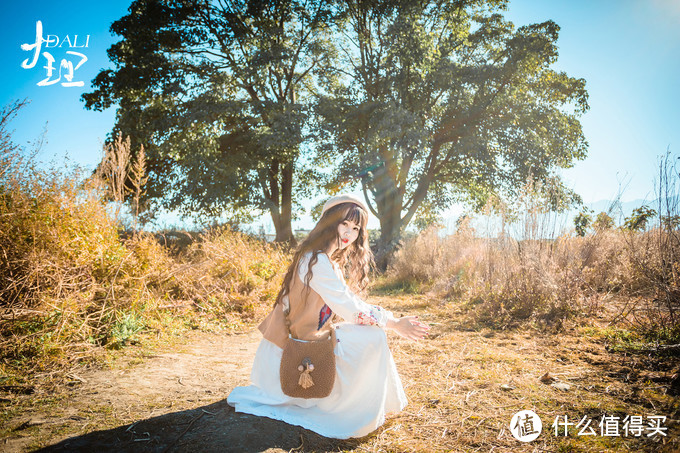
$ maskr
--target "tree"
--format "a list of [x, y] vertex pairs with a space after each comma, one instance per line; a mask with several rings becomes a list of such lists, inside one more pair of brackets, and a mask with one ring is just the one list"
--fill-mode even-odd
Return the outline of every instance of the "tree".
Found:
[[330, 22], [333, 16], [329, 5], [322, 0], [298, 1], [233, 0], [216, 2], [205, 0], [135, 0], [126, 15], [112, 24], [111, 31], [124, 38], [109, 49], [109, 56], [117, 68], [100, 72], [94, 80], [95, 91], [82, 95], [88, 109], [101, 110], [118, 103], [115, 133], [121, 131], [132, 138], [133, 149], [143, 145], [147, 154], [148, 180], [146, 197], [169, 209], [180, 209], [184, 214], [195, 213], [216, 216], [228, 210], [236, 219], [248, 219], [253, 208], [271, 213], [276, 230], [276, 240], [295, 242], [291, 226], [296, 198], [310, 192], [315, 171], [304, 164], [303, 153], [307, 134], [308, 104], [319, 77], [332, 77], [324, 72], [333, 55]]
[[405, 0], [346, 0], [343, 11], [347, 26], [346, 38], [338, 43], [348, 76], [318, 103], [323, 144], [318, 157], [320, 163], [330, 163], [338, 153], [336, 170], [326, 184], [332, 189], [349, 184], [359, 184], [372, 211], [381, 221], [381, 248], [388, 250], [395, 246], [401, 233], [422, 207], [442, 209], [455, 200], [467, 202], [478, 210], [493, 193], [513, 197], [528, 178], [538, 181], [551, 180], [550, 187], [560, 186], [560, 190], [550, 195], [557, 206], [577, 201], [579, 197], [564, 187], [555, 169], [568, 167], [586, 155], [587, 146], [578, 117], [588, 109], [585, 82], [549, 68], [557, 59], [558, 26], [552, 21], [516, 28], [500, 15], [508, 1], [477, 0], [412, 2]]
[[600, 231], [603, 230], [608, 230], [612, 229], [615, 225], [614, 219], [608, 213], [603, 211], [598, 214], [593, 224], [593, 228]]
[[657, 215], [657, 211], [645, 205], [640, 207], [633, 210], [630, 216], [625, 219], [623, 227], [625, 229], [633, 231], [643, 231], [646, 229], [648, 221], [653, 218]]

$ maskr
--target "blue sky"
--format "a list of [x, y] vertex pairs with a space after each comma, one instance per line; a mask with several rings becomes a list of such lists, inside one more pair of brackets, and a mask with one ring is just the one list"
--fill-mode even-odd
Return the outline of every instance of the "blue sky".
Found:
[[653, 180], [657, 170], [657, 157], [668, 149], [680, 155], [680, 0], [613, 0], [563, 1], [513, 0], [507, 15], [516, 25], [553, 19], [561, 28], [559, 42], [559, 59], [556, 67], [572, 76], [586, 78], [590, 110], [582, 119], [583, 128], [590, 145], [588, 157], [563, 173], [570, 184], [588, 202], [611, 198], [617, 193], [619, 183], [629, 184], [623, 194], [622, 200], [653, 198]]
[[[562, 173], [567, 183], [589, 203], [615, 197], [620, 185], [626, 185], [622, 200], [652, 199], [658, 157], [668, 149], [680, 155], [680, 0], [511, 0], [506, 16], [518, 26], [553, 19], [561, 27], [557, 68], [572, 76], [586, 78], [591, 110], [581, 119], [590, 147], [588, 158]], [[115, 113], [112, 108], [104, 112], [87, 111], [80, 99], [82, 93], [91, 91], [90, 82], [101, 69], [111, 67], [106, 54], [108, 47], [118, 39], [108, 32], [111, 22], [126, 14], [130, 2], [121, 0], [98, 2], [75, 0], [67, 3], [40, 0], [28, 3], [3, 2], [0, 55], [4, 64], [0, 96], [2, 106], [17, 98], [29, 98], [31, 102], [12, 124], [16, 143], [23, 144], [38, 138], [46, 126], [46, 143], [38, 157], [45, 162], [54, 159], [59, 163], [67, 153], [72, 161], [92, 168], [101, 159], [101, 143], [112, 128]], [[32, 57], [32, 52], [22, 50], [20, 45], [35, 43], [36, 23], [39, 19], [43, 24], [43, 35], [56, 35], [62, 45], [41, 49], [51, 53], [55, 60], [55, 80], [61, 59], [70, 58], [74, 65], [81, 58], [67, 55], [68, 44], [62, 43], [67, 35], [72, 42], [78, 34], [77, 46], [83, 45], [89, 34], [88, 48], [72, 49], [83, 54], [89, 59], [74, 73], [73, 81], [84, 81], [84, 87], [64, 87], [60, 82], [47, 86], [37, 86], [38, 82], [46, 78], [45, 59], [41, 57], [33, 69], [23, 69], [20, 62]], [[304, 218], [297, 225], [306, 223]]]
[[[70, 159], [83, 165], [93, 167], [101, 157], [101, 143], [112, 128], [115, 114], [113, 109], [102, 113], [85, 110], [80, 98], [82, 93], [90, 91], [90, 82], [101, 69], [110, 67], [106, 51], [116, 40], [109, 32], [109, 23], [126, 13], [130, 1], [87, 2], [83, 1], [61, 2], [51, 2], [41, 0], [32, 2], [3, 2], [2, 26], [0, 27], [1, 57], [5, 67], [0, 88], [0, 101], [3, 106], [15, 99], [29, 98], [30, 104], [22, 110], [12, 125], [15, 141], [21, 145], [37, 138], [47, 127], [46, 142], [38, 158], [48, 161], [54, 157], [59, 161], [67, 152]], [[75, 65], [81, 59], [66, 54], [68, 44], [61, 44], [66, 36], [76, 45], [82, 46], [89, 34], [88, 48], [72, 49], [85, 55], [88, 60], [74, 72], [73, 81], [84, 81], [84, 87], [63, 87], [60, 82], [47, 86], [37, 86], [38, 82], [46, 78], [45, 59], [41, 57], [33, 69], [23, 69], [20, 64], [27, 58], [32, 59], [33, 52], [21, 50], [21, 45], [35, 43], [36, 23], [39, 19], [43, 24], [43, 36], [54, 35], [59, 37], [61, 48], [57, 44], [48, 49], [44, 45], [42, 51], [48, 51], [56, 60], [53, 80], [58, 77], [59, 64], [63, 58], [70, 58]]]

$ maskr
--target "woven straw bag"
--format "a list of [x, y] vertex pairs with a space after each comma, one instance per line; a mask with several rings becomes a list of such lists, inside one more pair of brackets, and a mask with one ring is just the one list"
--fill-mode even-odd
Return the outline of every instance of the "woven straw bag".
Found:
[[334, 384], [336, 371], [334, 348], [336, 343], [335, 330], [332, 327], [329, 337], [323, 340], [311, 341], [296, 340], [290, 333], [283, 350], [280, 367], [280, 379], [283, 393], [291, 397], [302, 398], [322, 398], [328, 396], [331, 392]]

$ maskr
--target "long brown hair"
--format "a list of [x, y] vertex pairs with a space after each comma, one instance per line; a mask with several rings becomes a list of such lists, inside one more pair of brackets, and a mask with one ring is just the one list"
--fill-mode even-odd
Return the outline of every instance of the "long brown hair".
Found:
[[[287, 271], [276, 300], [275, 305], [281, 301], [290, 291], [290, 285], [301, 258], [311, 250], [312, 254], [308, 264], [308, 270], [305, 280], [306, 291], [309, 291], [309, 283], [313, 275], [312, 270], [313, 265], [317, 263], [319, 254], [324, 253], [332, 241], [336, 241], [338, 247], [330, 258], [344, 270], [349, 263], [348, 286], [357, 293], [363, 292], [368, 284], [368, 274], [373, 263], [373, 255], [369, 245], [367, 226], [368, 216], [367, 212], [357, 204], [350, 202], [345, 202], [329, 208], [322, 216], [307, 237], [299, 246]], [[338, 225], [347, 220], [353, 222], [360, 226], [357, 239], [349, 246], [344, 249], [340, 248], [340, 238], [338, 234]]]

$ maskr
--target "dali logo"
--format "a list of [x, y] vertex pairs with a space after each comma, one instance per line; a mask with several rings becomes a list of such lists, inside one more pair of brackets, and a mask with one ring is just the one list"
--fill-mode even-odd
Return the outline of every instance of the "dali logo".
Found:
[[67, 87], [80, 87], [84, 86], [84, 81], [74, 81], [74, 74], [88, 59], [83, 53], [73, 50], [69, 50], [65, 51], [66, 57], [62, 58], [59, 65], [58, 70], [55, 66], [56, 58], [52, 55], [53, 49], [62, 50], [65, 46], [69, 49], [83, 48], [87, 48], [89, 44], [90, 35], [87, 34], [83, 44], [82, 39], [79, 46], [78, 35], [71, 36], [66, 35], [62, 38], [56, 35], [49, 35], [43, 36], [43, 26], [41, 21], [36, 21], [36, 35], [35, 42], [31, 44], [25, 43], [21, 45], [21, 49], [25, 51], [33, 52], [32, 57], [28, 58], [21, 63], [21, 67], [25, 69], [31, 69], [35, 67], [42, 55], [46, 64], [41, 68], [45, 69], [46, 78], [37, 83], [38, 86], [48, 86], [61, 82], [61, 85]]

